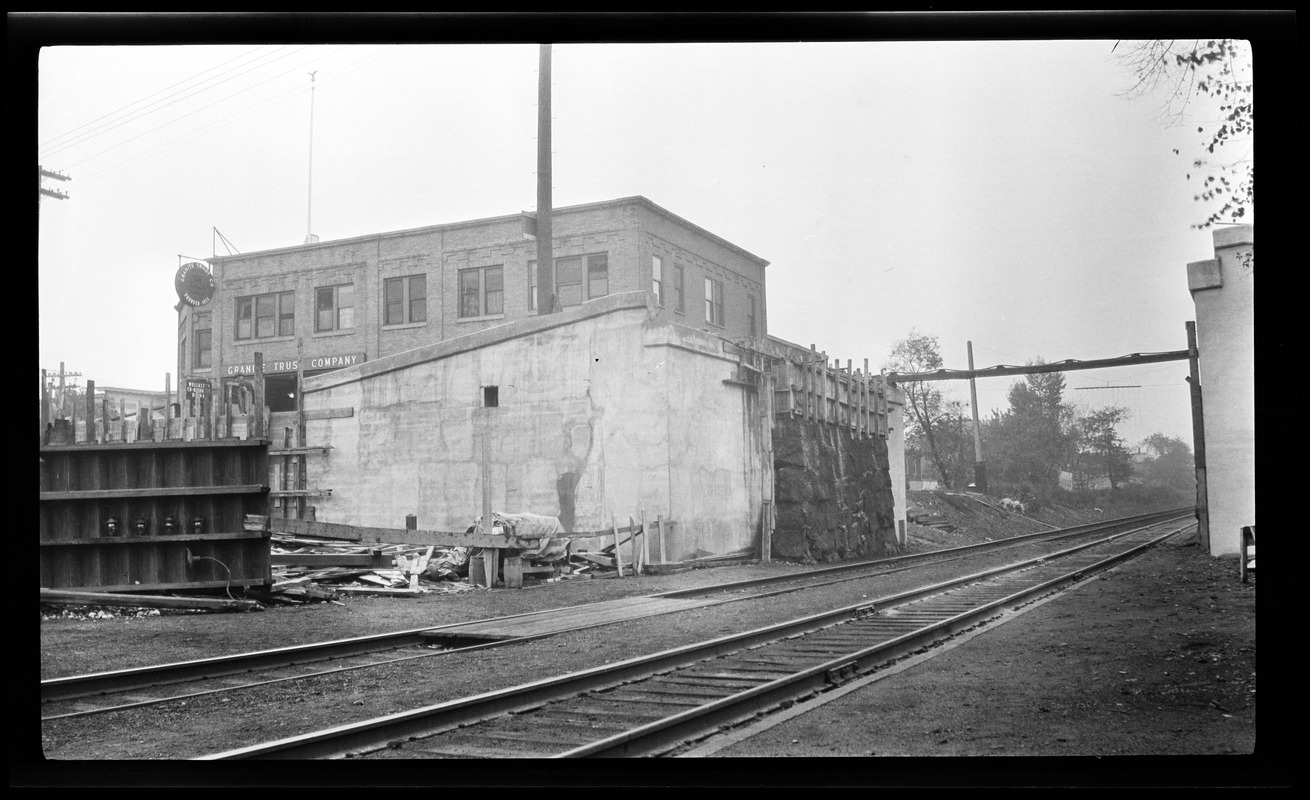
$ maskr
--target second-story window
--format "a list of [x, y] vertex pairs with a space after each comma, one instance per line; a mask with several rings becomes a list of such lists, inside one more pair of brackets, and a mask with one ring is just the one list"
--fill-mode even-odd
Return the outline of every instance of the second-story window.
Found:
[[652, 256], [652, 291], [655, 301], [658, 306], [664, 307], [662, 258], [658, 256]]
[[[581, 256], [573, 256], [555, 259], [553, 275], [556, 298], [560, 307], [576, 306], [587, 300], [609, 295], [608, 270], [608, 257], [605, 253]], [[527, 266], [529, 278], [528, 309], [536, 312], [538, 293], [536, 261], [529, 261]]]
[[240, 340], [294, 335], [294, 292], [281, 292], [238, 298], [236, 302], [236, 324], [235, 339]]
[[503, 266], [492, 266], [461, 270], [458, 272], [460, 288], [459, 313], [460, 318], [503, 314]]
[[719, 281], [709, 278], [705, 278], [705, 321], [716, 326], [724, 326], [723, 303], [723, 284]]
[[320, 287], [316, 289], [316, 307], [315, 332], [323, 332], [353, 329], [353, 284], [345, 284], [331, 287]]
[[194, 369], [207, 369], [212, 368], [212, 334], [210, 313], [196, 314], [195, 321], [194, 344]]
[[583, 259], [580, 257], [558, 258], [555, 263], [556, 281], [556, 292], [561, 307], [567, 307], [579, 305], [583, 300]]
[[384, 283], [384, 325], [396, 325], [426, 321], [426, 275], [417, 275], [400, 278], [387, 279]]
[[587, 257], [588, 283], [588, 300], [608, 295], [608, 267], [607, 256], [603, 254], [598, 255], [591, 255]]
[[675, 310], [679, 313], [685, 313], [684, 269], [681, 265], [674, 265], [673, 270], [673, 293]]

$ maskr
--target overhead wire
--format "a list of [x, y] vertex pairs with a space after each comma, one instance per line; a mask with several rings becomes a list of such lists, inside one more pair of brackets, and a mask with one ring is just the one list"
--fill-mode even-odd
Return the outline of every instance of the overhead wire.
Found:
[[240, 95], [255, 89], [302, 68], [302, 65], [276, 75], [246, 88], [182, 115], [103, 150], [65, 167], [65, 169], [70, 169], [152, 133]]
[[60, 140], [77, 132], [84, 128], [128, 109], [163, 92], [188, 82], [233, 61], [243, 58], [261, 48], [256, 49], [235, 57], [160, 90], [69, 130], [38, 144], [38, 151], [42, 152], [41, 148], [47, 148]]
[[[296, 86], [246, 108], [244, 113], [238, 111], [236, 116], [225, 117], [221, 122], [199, 130], [190, 135], [164, 142], [125, 160], [107, 166], [79, 180], [80, 185], [88, 185], [121, 172], [157, 155], [177, 148], [262, 112], [304, 91], [304, 86]], [[318, 82], [321, 84], [329, 83], [394, 55], [398, 51], [391, 50], [364, 56], [348, 68], [331, 74]]]
[[[202, 88], [198, 86], [189, 87], [192, 91], [158, 108], [151, 109], [151, 106], [155, 106], [167, 99], [181, 93], [181, 91], [174, 93], [152, 103], [144, 109], [133, 112], [127, 116], [117, 120], [114, 120], [114, 124], [110, 125], [107, 123], [83, 134], [72, 141], [67, 142], [54, 149], [49, 149], [55, 141], [71, 134], [71, 131], [46, 143], [46, 149], [39, 152], [39, 157], [43, 159], [77, 145], [82, 144], [98, 136], [103, 135], [124, 125], [156, 112], [201, 93], [216, 88], [221, 85], [257, 69], [268, 66], [268, 63], [260, 65], [242, 65], [250, 67], [237, 75], [234, 75], [216, 84]], [[126, 110], [139, 103], [155, 95], [150, 95], [140, 100], [123, 107], [116, 111], [98, 119], [100, 120]], [[288, 57], [307, 48], [303, 47], [298, 50], [278, 57], [275, 61]], [[173, 85], [177, 86], [190, 81], [204, 74], [204, 72]], [[239, 68], [240, 67], [234, 67], [217, 76], [205, 80], [205, 82], [211, 81], [220, 76]], [[87, 125], [83, 125], [73, 131], [75, 131]], [[159, 92], [154, 93], [159, 95]], [[88, 125], [93, 123], [87, 123]]]

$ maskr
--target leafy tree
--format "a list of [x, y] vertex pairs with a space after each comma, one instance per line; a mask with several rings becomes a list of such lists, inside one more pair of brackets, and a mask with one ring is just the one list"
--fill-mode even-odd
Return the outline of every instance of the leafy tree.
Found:
[[1152, 457], [1139, 468], [1139, 476], [1144, 484], [1151, 486], [1162, 486], [1182, 492], [1194, 492], [1196, 488], [1195, 462], [1191, 449], [1185, 441], [1156, 432], [1142, 441], [1141, 448]]
[[[1227, 39], [1204, 40], [1152, 40], [1116, 43], [1112, 51], [1119, 62], [1133, 74], [1136, 82], [1125, 94], [1129, 97], [1164, 95], [1163, 116], [1169, 125], [1196, 124], [1205, 154], [1192, 160], [1192, 172], [1186, 173], [1189, 181], [1194, 174], [1203, 179], [1201, 189], [1194, 199], [1208, 204], [1218, 202], [1223, 204], [1194, 228], [1208, 228], [1217, 223], [1253, 220], [1253, 165], [1249, 144], [1253, 133], [1253, 92], [1251, 47], [1248, 41]], [[1245, 151], [1224, 158], [1225, 146], [1245, 142]], [[1209, 108], [1196, 109], [1204, 100]]]
[[[1058, 486], [1059, 473], [1067, 461], [1072, 448], [1070, 434], [1074, 414], [1072, 406], [1064, 402], [1065, 379], [1061, 372], [1027, 374], [1024, 380], [1013, 383], [1009, 391], [1009, 407], [1004, 413], [995, 413], [983, 430], [985, 458], [997, 486], [1007, 486], [1016, 493], [1048, 498]], [[1040, 358], [1029, 365], [1045, 363]]]
[[[914, 381], [900, 384], [905, 393], [910, 414], [906, 426], [907, 449], [927, 454], [937, 471], [944, 487], [953, 487], [954, 455], [959, 450], [951, 440], [951, 427], [960, 417], [960, 402], [946, 400], [942, 391], [931, 382]], [[941, 369], [943, 364], [937, 336], [920, 333], [912, 329], [907, 337], [896, 342], [885, 366], [890, 371], [901, 373], [922, 373]]]
[[1093, 411], [1077, 419], [1076, 436], [1077, 457], [1074, 462], [1075, 483], [1085, 485], [1095, 478], [1104, 477], [1109, 481], [1111, 491], [1117, 491], [1121, 485], [1126, 484], [1131, 474], [1131, 457], [1116, 428], [1129, 417], [1128, 409], [1113, 406]]

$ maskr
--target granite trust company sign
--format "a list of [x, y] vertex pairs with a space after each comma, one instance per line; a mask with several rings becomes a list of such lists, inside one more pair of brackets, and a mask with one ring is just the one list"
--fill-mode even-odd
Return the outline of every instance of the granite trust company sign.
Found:
[[[301, 369], [302, 363], [305, 371], [331, 370], [352, 366], [365, 361], [366, 353], [352, 353], [316, 356], [305, 359], [270, 359], [263, 362], [264, 374], [276, 373], [295, 372]], [[227, 376], [240, 375], [254, 375], [254, 362], [227, 365], [225, 372]]]

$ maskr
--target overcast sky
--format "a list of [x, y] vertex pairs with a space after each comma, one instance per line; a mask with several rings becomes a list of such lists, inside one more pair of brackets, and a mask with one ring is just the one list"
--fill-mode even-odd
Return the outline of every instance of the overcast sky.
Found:
[[[554, 203], [563, 206], [639, 195], [767, 260], [769, 333], [876, 369], [911, 329], [938, 336], [947, 368], [966, 368], [966, 342], [972, 339], [976, 367], [1185, 349], [1185, 321], [1194, 319], [1185, 264], [1213, 257], [1212, 233], [1191, 228], [1208, 214], [1185, 175], [1201, 141], [1194, 126], [1168, 127], [1161, 118], [1161, 99], [1126, 99], [1132, 78], [1111, 56], [1115, 41], [557, 45], [553, 47]], [[175, 273], [180, 263], [229, 252], [214, 230], [241, 253], [301, 244], [310, 225], [310, 72], [314, 72], [312, 229], [323, 241], [535, 209], [537, 45], [52, 47], [40, 54], [38, 163], [73, 180], [45, 182], [71, 198], [40, 202], [39, 368], [74, 370], [102, 385], [160, 390], [176, 366]], [[1068, 400], [1089, 407], [1124, 405], [1134, 416], [1120, 431], [1131, 444], [1156, 431], [1191, 441], [1186, 361], [1111, 370], [1066, 373]], [[1011, 378], [979, 381], [980, 410], [1004, 409]], [[968, 403], [968, 383], [947, 382], [947, 393]]]

